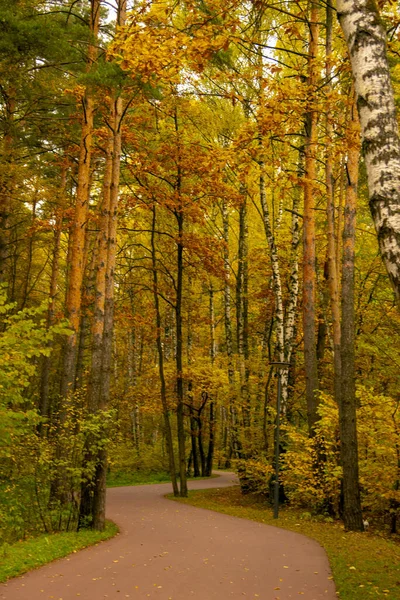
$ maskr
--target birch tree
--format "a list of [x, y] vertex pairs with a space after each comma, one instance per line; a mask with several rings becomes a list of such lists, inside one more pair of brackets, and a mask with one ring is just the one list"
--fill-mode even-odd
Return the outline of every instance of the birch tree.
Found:
[[357, 105], [359, 114], [368, 182], [370, 209], [378, 237], [380, 251], [398, 302], [400, 302], [400, 144], [393, 92], [386, 52], [386, 32], [376, 4], [373, 0], [338, 0], [337, 5], [338, 16], [348, 46], [357, 97]]

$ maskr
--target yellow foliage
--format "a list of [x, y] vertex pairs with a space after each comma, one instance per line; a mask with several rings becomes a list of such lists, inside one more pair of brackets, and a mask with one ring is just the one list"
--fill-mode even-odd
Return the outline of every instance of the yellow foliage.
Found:
[[[310, 439], [306, 431], [299, 431], [289, 424], [285, 428], [287, 451], [282, 457], [282, 479], [286, 493], [292, 503], [299, 506], [312, 506], [316, 511], [327, 509], [336, 514], [339, 512], [341, 475], [338, 409], [331, 397], [322, 394], [319, 410], [320, 418], [314, 440]], [[393, 501], [400, 502], [400, 492], [397, 488], [399, 479], [400, 421], [398, 402], [391, 398], [376, 394], [371, 390], [360, 387], [357, 392], [359, 407], [357, 412], [358, 430], [360, 481], [363, 509], [368, 513], [380, 518], [384, 517], [395, 509]]]

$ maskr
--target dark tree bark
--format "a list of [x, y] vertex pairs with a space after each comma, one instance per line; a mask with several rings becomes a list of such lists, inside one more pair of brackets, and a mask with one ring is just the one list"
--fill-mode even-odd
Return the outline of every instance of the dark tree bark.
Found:
[[226, 430], [229, 446], [229, 460], [232, 454], [236, 458], [240, 458], [241, 454], [241, 445], [238, 437], [237, 408], [235, 384], [236, 384], [235, 377], [232, 324], [231, 309], [231, 267], [229, 253], [229, 219], [228, 208], [224, 201], [222, 208], [223, 229], [224, 241], [224, 275], [225, 279], [224, 286], [224, 317], [226, 350], [228, 365], [229, 401], [229, 417]]
[[355, 359], [354, 284], [355, 258], [355, 232], [359, 153], [359, 148], [357, 144], [358, 126], [354, 105], [348, 132], [350, 145], [347, 166], [347, 179], [343, 243], [342, 290], [341, 354], [341, 397], [339, 405], [340, 425], [340, 452], [343, 471], [343, 517], [346, 530], [363, 531], [363, 522], [359, 486], [357, 433], [356, 416]]
[[[211, 397], [209, 408], [209, 431], [208, 446], [205, 470], [205, 476], [211, 476], [212, 472], [215, 440], [215, 421], [214, 402]], [[212, 284], [210, 284], [209, 293], [209, 305], [210, 327], [210, 359], [212, 368], [214, 365], [216, 354], [215, 329], [214, 293], [214, 290]]]
[[177, 159], [177, 166], [176, 189], [179, 205], [174, 212], [178, 227], [177, 246], [177, 287], [175, 308], [176, 324], [176, 367], [177, 373], [176, 377], [177, 391], [177, 425], [179, 460], [180, 486], [180, 496], [187, 497], [188, 492], [187, 487], [186, 464], [185, 436], [184, 413], [183, 359], [183, 340], [182, 323], [183, 317], [182, 313], [183, 297], [183, 273], [184, 269], [183, 258], [184, 242], [183, 238], [184, 228], [184, 217], [181, 194], [182, 178], [180, 155], [179, 127], [177, 109], [174, 116], [178, 156]]
[[238, 267], [236, 287], [236, 309], [237, 331], [237, 346], [239, 362], [240, 387], [241, 405], [243, 420], [243, 424], [246, 429], [250, 428], [251, 421], [249, 385], [249, 377], [250, 373], [248, 364], [249, 360], [248, 325], [248, 234], [247, 211], [247, 193], [244, 187], [242, 191], [243, 201], [239, 210], [239, 237], [238, 260]]
[[340, 308], [339, 293], [338, 270], [338, 261], [335, 231], [334, 175], [333, 174], [333, 160], [330, 140], [332, 139], [333, 133], [329, 95], [332, 89], [332, 57], [333, 9], [330, 3], [326, 4], [326, 62], [325, 67], [327, 84], [325, 89], [327, 96], [326, 137], [327, 141], [325, 153], [326, 164], [325, 169], [327, 224], [327, 274], [332, 323], [333, 350], [334, 368], [334, 396], [339, 403], [340, 393], [341, 369], [340, 348]]
[[160, 382], [160, 392], [163, 415], [167, 451], [168, 455], [169, 469], [174, 495], [178, 496], [179, 492], [176, 475], [175, 461], [173, 447], [173, 440], [169, 414], [166, 383], [164, 369], [164, 353], [161, 336], [162, 326], [159, 302], [158, 283], [158, 277], [156, 253], [155, 240], [156, 218], [156, 208], [154, 204], [153, 211], [151, 243], [153, 278], [153, 293], [156, 316], [156, 327], [157, 329], [156, 340], [158, 356], [158, 363]]
[[[46, 319], [46, 328], [48, 329], [54, 324], [55, 304], [58, 288], [59, 267], [63, 214], [64, 214], [66, 189], [67, 171], [66, 165], [63, 164], [61, 174], [60, 197], [60, 203], [57, 209], [55, 221], [53, 247], [53, 255], [50, 282], [49, 297], [49, 304]], [[40, 388], [39, 409], [40, 415], [46, 419], [49, 415], [49, 391], [51, 360], [51, 356], [47, 355], [42, 358]], [[52, 343], [50, 342], [46, 345], [51, 349]], [[41, 430], [43, 433], [43, 426]]]
[[9, 249], [10, 237], [9, 220], [11, 212], [13, 191], [15, 184], [13, 176], [14, 146], [14, 120], [16, 108], [15, 90], [11, 86], [7, 93], [3, 89], [3, 96], [5, 96], [4, 135], [2, 142], [0, 160], [2, 167], [0, 177], [0, 284], [6, 284], [8, 279], [9, 259]]
[[[312, 97], [308, 97], [309, 105], [305, 120], [305, 166], [303, 232], [303, 325], [304, 343], [304, 360], [305, 366], [307, 411], [309, 432], [312, 436], [317, 419], [318, 393], [319, 388], [316, 350], [315, 312], [316, 278], [315, 231], [315, 196], [314, 183], [316, 179], [317, 112], [316, 107], [312, 105], [316, 100]], [[316, 56], [317, 58], [319, 29], [318, 20], [318, 8], [316, 4], [312, 4], [309, 28], [310, 34], [308, 60], [308, 79], [309, 93], [315, 93], [317, 75]]]

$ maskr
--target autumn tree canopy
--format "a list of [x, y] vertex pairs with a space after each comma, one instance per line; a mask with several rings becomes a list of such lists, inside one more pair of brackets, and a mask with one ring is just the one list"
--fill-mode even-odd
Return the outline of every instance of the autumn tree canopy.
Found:
[[[187, 495], [186, 475], [210, 475], [213, 466], [237, 468], [244, 492], [255, 489], [270, 497], [278, 470], [280, 499], [343, 518], [348, 529], [362, 529], [362, 511], [396, 531], [400, 503], [399, 344], [398, 279], [399, 225], [397, 116], [400, 38], [398, 6], [384, 3], [380, 15], [368, 3], [338, 2], [339, 23], [331, 5], [301, 1], [276, 4], [210, 1], [198, 2], [70, 0], [0, 0], [0, 254], [2, 371], [14, 380], [0, 385], [0, 410], [5, 427], [0, 430], [0, 513], [5, 515], [4, 536], [14, 540], [29, 531], [34, 520], [38, 531], [104, 526], [106, 477], [126, 470], [169, 471], [175, 495]], [[366, 22], [361, 33], [354, 30], [358, 10]], [[378, 490], [373, 479], [378, 469], [385, 471]], [[280, 441], [276, 437], [278, 417], [283, 429]], [[280, 389], [281, 409], [277, 416], [276, 394]]]

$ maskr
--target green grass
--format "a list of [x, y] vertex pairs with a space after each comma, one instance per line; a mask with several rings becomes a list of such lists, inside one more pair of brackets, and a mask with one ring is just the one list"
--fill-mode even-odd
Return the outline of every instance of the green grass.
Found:
[[361, 533], [345, 532], [341, 523], [313, 519], [309, 513], [285, 508], [281, 509], [278, 520], [274, 521], [271, 506], [251, 496], [242, 496], [238, 487], [230, 488], [205, 490], [190, 492], [187, 499], [169, 497], [181, 502], [242, 518], [277, 526], [304, 534], [318, 541], [326, 550], [330, 563], [339, 599], [344, 600], [367, 600], [371, 598], [377, 599], [400, 600], [400, 550], [399, 537], [391, 539], [372, 532]]
[[[117, 471], [119, 472], [110, 472], [107, 476], [107, 487], [109, 488], [113, 487], [130, 486], [164, 483], [170, 482], [170, 474], [163, 472], [157, 473], [133, 472]], [[211, 477], [189, 477], [188, 480], [195, 480], [208, 479], [218, 477], [217, 475], [211, 475]]]
[[10, 545], [4, 543], [0, 548], [0, 583], [57, 559], [64, 557], [79, 550], [115, 536], [118, 532], [118, 527], [113, 523], [107, 520], [105, 531], [101, 532], [89, 530], [84, 530], [77, 532], [60, 533], [48, 535], [43, 535], [23, 541], [18, 542]]
[[169, 474], [165, 472], [153, 473], [148, 473], [137, 471], [135, 472], [122, 471], [110, 472], [107, 476], [107, 488], [113, 487], [130, 486], [169, 482], [170, 478]]

